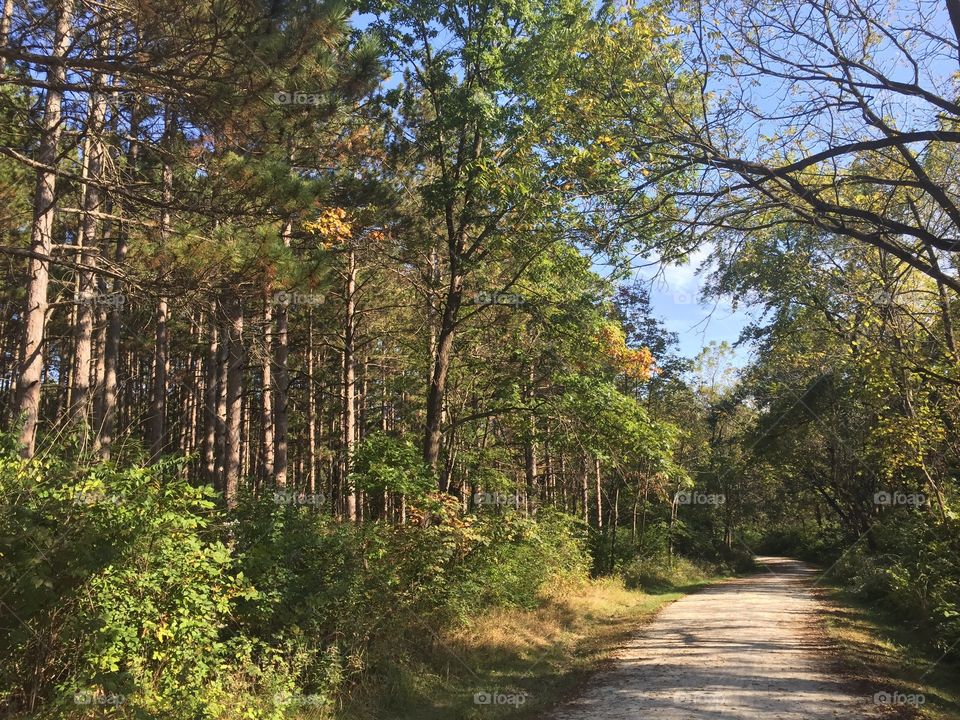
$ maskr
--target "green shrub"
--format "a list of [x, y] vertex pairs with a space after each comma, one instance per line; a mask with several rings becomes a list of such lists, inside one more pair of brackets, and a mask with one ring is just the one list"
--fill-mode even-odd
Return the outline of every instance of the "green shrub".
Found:
[[27, 462], [8, 451], [0, 459], [0, 502], [4, 507], [0, 528], [0, 584], [5, 588], [0, 639], [0, 701], [10, 713], [28, 708], [32, 701], [56, 714], [85, 711], [84, 700], [96, 702], [124, 700], [114, 714], [187, 719], [219, 717], [237, 699], [236, 681], [250, 652], [239, 639], [227, 643], [220, 638], [235, 600], [255, 593], [237, 569], [229, 548], [217, 539], [209, 523], [216, 507], [210, 490], [194, 488], [181, 479], [176, 463], [121, 470], [106, 464], [83, 470], [50, 460]]

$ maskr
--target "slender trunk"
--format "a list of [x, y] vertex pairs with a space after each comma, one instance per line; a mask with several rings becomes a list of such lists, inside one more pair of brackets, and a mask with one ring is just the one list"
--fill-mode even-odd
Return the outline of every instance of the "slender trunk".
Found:
[[168, 326], [169, 312], [168, 303], [166, 297], [161, 297], [158, 301], [155, 318], [156, 327], [155, 332], [153, 375], [153, 385], [151, 398], [148, 435], [150, 442], [150, 456], [153, 461], [165, 450], [165, 427], [166, 401], [169, 369], [168, 334]]
[[[532, 511], [532, 504], [534, 500], [535, 487], [538, 477], [538, 467], [535, 443], [536, 421], [532, 412], [528, 419], [529, 426], [524, 443], [524, 465], [526, 485], [526, 512], [528, 517]], [[525, 394], [525, 399], [528, 403], [532, 396], [532, 388], [533, 374], [532, 369], [528, 378], [531, 384]]]
[[[149, 436], [151, 445], [151, 458], [157, 458], [166, 448], [166, 403], [169, 367], [169, 343], [168, 332], [169, 310], [167, 297], [160, 296], [156, 311], [156, 324], [153, 392], [150, 416]], [[169, 239], [171, 230], [170, 205], [172, 201], [173, 168], [165, 155], [162, 171], [163, 199], [160, 218], [160, 234], [161, 252]], [[165, 140], [164, 145], [168, 148], [172, 138], [174, 120], [168, 107], [165, 113]]]
[[[118, 368], [120, 357], [120, 345], [122, 330], [122, 309], [125, 304], [123, 280], [115, 278], [112, 283], [108, 313], [108, 319], [104, 353], [104, 366], [101, 411], [103, 415], [97, 420], [98, 434], [94, 447], [101, 459], [109, 459], [116, 426], [118, 402]], [[139, 113], [135, 107], [131, 113], [129, 131], [131, 139], [127, 153], [127, 160], [131, 173], [135, 174], [139, 158], [139, 144], [135, 141], [139, 131]], [[128, 230], [125, 223], [121, 223], [117, 230], [117, 238], [114, 258], [117, 267], [124, 267], [128, 244]]]
[[97, 216], [100, 212], [101, 196], [99, 184], [102, 175], [103, 155], [102, 135], [106, 112], [106, 96], [99, 90], [105, 79], [100, 72], [93, 77], [94, 91], [91, 96], [84, 153], [85, 185], [83, 195], [83, 213], [81, 221], [79, 263], [81, 267], [79, 274], [79, 301], [75, 331], [75, 345], [73, 375], [72, 421], [80, 425], [86, 425], [89, 419], [91, 362], [96, 296], [97, 233], [99, 224]]
[[261, 365], [262, 395], [262, 451], [263, 465], [262, 476], [265, 481], [271, 481], [274, 475], [274, 433], [272, 365], [271, 352], [273, 316], [273, 298], [268, 287], [264, 293], [264, 310], [263, 314], [264, 336], [264, 351]]
[[[275, 366], [274, 406], [273, 410], [275, 419], [274, 426], [274, 480], [276, 487], [282, 488], [287, 486], [288, 458], [288, 394], [289, 386], [288, 363], [289, 350], [288, 343], [288, 313], [286, 305], [281, 304], [276, 307], [276, 328], [274, 358]], [[284, 225], [282, 235], [285, 246], [289, 247], [292, 223], [288, 220]]]
[[342, 475], [345, 504], [345, 514], [348, 520], [355, 521], [357, 517], [357, 509], [356, 494], [350, 478], [356, 439], [356, 387], [355, 324], [356, 260], [354, 251], [351, 245], [348, 252], [346, 274], [344, 325], [343, 374], [343, 455], [342, 459], [343, 469]]
[[595, 458], [594, 462], [595, 476], [595, 500], [596, 508], [597, 528], [603, 528], [602, 511], [602, 494], [601, 471], [601, 466], [599, 458]]
[[218, 410], [219, 348], [218, 342], [219, 338], [217, 310], [217, 304], [215, 300], [210, 302], [207, 321], [209, 330], [209, 338], [206, 361], [204, 396], [203, 474], [206, 481], [212, 484], [216, 484], [216, 450]]
[[[217, 371], [215, 429], [215, 464], [216, 486], [222, 493], [225, 489], [224, 482], [224, 472], [226, 452], [227, 385], [228, 349], [228, 339], [230, 334], [228, 322], [224, 319], [219, 331], [220, 337], [217, 353]], [[218, 304], [219, 315], [223, 315], [223, 309], [222, 304]]]
[[314, 344], [313, 311], [309, 309], [307, 344], [307, 423], [308, 427], [307, 460], [307, 484], [311, 495], [316, 494], [316, 445], [317, 441], [316, 416], [316, 404], [314, 386], [314, 367], [315, 363]]
[[[39, 416], [47, 311], [48, 307], [49, 259], [52, 247], [52, 231], [54, 219], [58, 149], [62, 126], [61, 118], [62, 92], [59, 88], [65, 83], [65, 65], [53, 62], [46, 73], [48, 87], [44, 104], [43, 124], [38, 149], [38, 162], [42, 165], [38, 171], [30, 245], [32, 255], [29, 261], [28, 280], [24, 318], [24, 339], [21, 351], [21, 364], [18, 393], [19, 397], [18, 408], [22, 423], [20, 437], [23, 455], [30, 458], [34, 453]], [[58, 59], [65, 56], [70, 46], [71, 18], [74, 0], [59, 0], [57, 22], [52, 51], [53, 57]]]
[[589, 476], [586, 455], [581, 460], [581, 491], [580, 495], [582, 516], [585, 523], [589, 524], [590, 519], [589, 514]]
[[609, 570], [613, 572], [615, 565], [617, 533], [617, 529], [619, 522], [619, 497], [620, 489], [617, 485], [614, 496], [611, 512], [612, 517], [609, 530], [611, 535], [610, 548]]
[[226, 400], [226, 418], [224, 476], [224, 497], [227, 505], [230, 509], [235, 506], [239, 481], [241, 457], [242, 387], [242, 378], [244, 361], [242, 305], [236, 294], [231, 293], [225, 304], [229, 331], [226, 340], [228, 347], [228, 358]]

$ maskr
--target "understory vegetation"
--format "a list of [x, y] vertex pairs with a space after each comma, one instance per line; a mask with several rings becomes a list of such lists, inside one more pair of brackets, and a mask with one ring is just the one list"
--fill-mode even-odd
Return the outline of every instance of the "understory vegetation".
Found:
[[960, 274], [959, 0], [610, 0], [3, 0], [0, 36], [0, 712], [13, 718], [217, 719], [471, 717], [539, 712], [594, 665], [617, 633], [706, 579], [750, 571], [757, 552], [812, 559], [860, 601], [888, 611], [949, 669], [960, 660]]
[[[466, 515], [450, 497], [429, 493], [410, 505], [411, 523], [344, 523], [314, 508], [245, 497], [233, 511], [220, 510], [211, 489], [194, 487], [182, 478], [182, 461], [124, 470], [105, 464], [82, 468], [56, 460], [21, 459], [10, 441], [0, 463], [0, 500], [13, 511], [0, 521], [4, 608], [18, 624], [6, 629], [0, 649], [0, 675], [9, 702], [35, 706], [38, 717], [84, 716], [108, 710], [118, 717], [284, 717], [307, 709], [313, 717], [333, 716], [345, 702], [348, 715], [372, 703], [420, 714], [441, 697], [464, 708], [473, 704], [476, 677], [461, 678], [458, 693], [430, 678], [464, 654], [494, 681], [510, 651], [541, 654], [559, 667], [585, 672], [597, 658], [577, 652], [571, 642], [590, 621], [632, 619], [621, 631], [679, 591], [712, 576], [687, 561], [677, 561], [674, 574], [663, 563], [650, 572], [625, 570], [630, 585], [659, 593], [648, 596], [626, 590], [621, 579], [590, 580], [585, 525], [566, 514], [544, 511], [534, 520], [514, 511], [484, 510]], [[492, 687], [494, 691], [531, 695], [531, 707], [551, 702], [553, 695], [533, 691], [523, 667], [537, 658], [514, 657], [518, 684]], [[417, 686], [437, 684], [417, 704]], [[529, 648], [510, 633], [528, 633]], [[560, 634], [557, 646], [543, 632]], [[485, 626], [506, 623], [495, 633]]]

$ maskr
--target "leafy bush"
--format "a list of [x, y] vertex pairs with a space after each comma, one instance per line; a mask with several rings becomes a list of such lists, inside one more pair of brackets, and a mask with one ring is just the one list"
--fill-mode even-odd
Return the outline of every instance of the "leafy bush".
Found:
[[[212, 491], [185, 483], [178, 462], [123, 469], [107, 464], [84, 468], [53, 460], [24, 461], [8, 446], [0, 451], [0, 583], [6, 592], [0, 610], [0, 708], [11, 715], [32, 712], [32, 717], [86, 717], [106, 709], [115, 717], [203, 720], [218, 718], [284, 718], [308, 695], [311, 708], [333, 704], [378, 661], [378, 669], [395, 660], [382, 649], [420, 652], [426, 627], [437, 632], [491, 606], [534, 607], [545, 584], [556, 577], [586, 578], [588, 561], [581, 525], [567, 516], [544, 509], [536, 521], [511, 510], [464, 514], [456, 498], [428, 493], [411, 502], [408, 524], [340, 522], [312, 507], [247, 497], [234, 512], [225, 513]], [[376, 475], [376, 463], [368, 462], [363, 471]]]
[[329, 699], [367, 670], [370, 644], [423, 635], [424, 626], [437, 629], [482, 608], [497, 605], [533, 606], [544, 583], [559, 574], [585, 577], [588, 561], [575, 524], [566, 515], [546, 513], [536, 522], [517, 513], [462, 515], [455, 499], [433, 496], [410, 512], [415, 519], [434, 518], [430, 524], [342, 523], [307, 508], [250, 500], [238, 511], [237, 534], [245, 574], [262, 592], [238, 603], [239, 632], [283, 649], [288, 666], [295, 668], [295, 684], [305, 692]]
[[0, 583], [4, 588], [0, 642], [0, 706], [11, 712], [37, 705], [57, 714], [123, 701], [116, 713], [153, 717], [194, 719], [220, 716], [228, 705], [236, 704], [238, 668], [249, 651], [239, 639], [225, 643], [220, 637], [234, 602], [255, 593], [236, 568], [228, 547], [216, 538], [209, 521], [216, 508], [210, 491], [184, 483], [174, 463], [122, 470], [106, 464], [83, 470], [50, 460], [27, 462], [8, 449], [0, 458], [0, 556]]
[[829, 569], [829, 577], [836, 584], [851, 591], [863, 600], [892, 612], [923, 632], [942, 653], [960, 641], [960, 521], [949, 517], [935, 521], [927, 514], [907, 508], [891, 510], [860, 539], [847, 537], [835, 527], [821, 528], [815, 533], [795, 528], [768, 532], [757, 548], [762, 553], [794, 556], [821, 564]]

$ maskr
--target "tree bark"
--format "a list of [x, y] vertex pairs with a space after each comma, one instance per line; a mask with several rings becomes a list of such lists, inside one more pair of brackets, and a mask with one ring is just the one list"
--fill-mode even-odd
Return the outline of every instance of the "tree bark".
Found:
[[[152, 459], [156, 459], [166, 449], [166, 404], [169, 368], [169, 339], [168, 334], [169, 308], [167, 298], [161, 295], [158, 301], [156, 312], [156, 324], [153, 392], [150, 415], [149, 435]], [[173, 189], [173, 170], [169, 160], [165, 157], [162, 170], [162, 189], [163, 204], [160, 217], [160, 234], [161, 252], [169, 239], [171, 231], [170, 205], [172, 201]], [[168, 148], [172, 139], [174, 120], [171, 110], [167, 107], [165, 114], [164, 147]]]
[[219, 385], [219, 332], [218, 305], [215, 300], [210, 302], [207, 319], [209, 338], [207, 353], [204, 394], [205, 405], [204, 420], [203, 459], [204, 477], [207, 482], [216, 485], [217, 481], [217, 440]]
[[83, 211], [79, 236], [80, 254], [79, 290], [73, 371], [73, 388], [71, 421], [79, 426], [86, 426], [89, 420], [91, 364], [96, 294], [97, 234], [101, 201], [100, 183], [103, 163], [103, 151], [102, 136], [106, 113], [106, 96], [98, 89], [103, 86], [104, 76], [98, 72], [93, 78], [94, 90], [91, 96], [84, 153], [84, 175], [87, 180], [83, 194]]
[[[102, 459], [109, 459], [116, 425], [118, 400], [118, 373], [122, 327], [122, 309], [125, 304], [124, 285], [120, 278], [114, 278], [111, 286], [106, 335], [104, 346], [103, 372], [100, 408], [96, 423], [98, 432], [94, 444], [95, 453]], [[135, 105], [130, 116], [129, 134], [131, 138], [127, 153], [127, 160], [131, 175], [135, 176], [137, 166], [139, 159], [139, 145], [136, 139], [139, 133], [139, 114]], [[115, 264], [120, 268], [124, 267], [128, 245], [128, 230], [126, 224], [122, 222], [118, 225], [115, 253]]]
[[[65, 83], [65, 66], [54, 62], [47, 69], [46, 77], [49, 87], [45, 98], [43, 123], [38, 152], [38, 162], [44, 167], [38, 171], [30, 245], [32, 255], [29, 263], [27, 293], [24, 317], [24, 340], [21, 349], [21, 363], [18, 393], [18, 408], [22, 425], [19, 439], [24, 457], [32, 457], [35, 451], [36, 431], [39, 419], [41, 384], [43, 370], [49, 278], [49, 258], [52, 247], [52, 231], [56, 198], [56, 173], [49, 169], [57, 166], [61, 124], [62, 91], [57, 89]], [[51, 56], [57, 59], [64, 58], [71, 44], [71, 18], [74, 0], [61, 0], [58, 4], [57, 23]]]
[[314, 341], [313, 312], [311, 307], [309, 311], [307, 342], [307, 423], [308, 427], [307, 458], [307, 482], [308, 490], [311, 495], [316, 494], [316, 448], [317, 438], [316, 415], [316, 403], [314, 387], [314, 368], [315, 364]]
[[[285, 305], [281, 304], [276, 307], [276, 344], [274, 352], [275, 369], [274, 404], [274, 442], [275, 446], [274, 459], [274, 482], [277, 488], [286, 487], [288, 467], [288, 400], [289, 383], [288, 362], [289, 353], [288, 338], [288, 311]], [[289, 247], [292, 222], [286, 221], [281, 234], [285, 246]]]
[[595, 480], [595, 502], [596, 508], [597, 528], [599, 529], [603, 527], [602, 511], [602, 494], [601, 471], [601, 464], [599, 458], [594, 458]]
[[245, 356], [243, 342], [243, 318], [242, 307], [238, 296], [231, 292], [225, 304], [227, 318], [228, 335], [226, 339], [228, 347], [228, 358], [226, 400], [226, 440], [224, 470], [224, 497], [228, 508], [235, 508], [239, 483], [241, 456], [242, 390], [242, 378]]
[[350, 477], [351, 473], [357, 433], [356, 410], [356, 360], [355, 356], [356, 308], [355, 303], [356, 281], [356, 259], [354, 250], [351, 245], [348, 250], [345, 278], [344, 342], [343, 359], [343, 425], [342, 429], [343, 437], [342, 476], [346, 518], [351, 521], [357, 520], [357, 509], [356, 494]]
[[264, 349], [261, 367], [262, 401], [262, 451], [263, 463], [262, 476], [265, 481], [272, 481], [274, 474], [274, 425], [273, 402], [272, 352], [273, 298], [269, 288], [265, 288], [263, 301], [264, 301], [263, 323], [264, 327]]
[[[427, 399], [423, 447], [424, 462], [436, 471], [441, 441], [441, 426], [445, 389], [452, 356], [457, 317], [462, 300], [463, 275], [454, 267], [448, 288], [445, 306], [441, 319]], [[441, 478], [440, 492], [447, 492], [447, 483], [445, 478]]]

